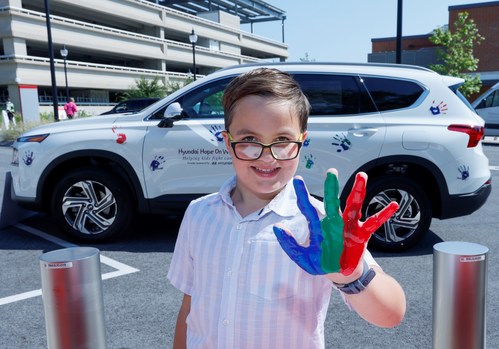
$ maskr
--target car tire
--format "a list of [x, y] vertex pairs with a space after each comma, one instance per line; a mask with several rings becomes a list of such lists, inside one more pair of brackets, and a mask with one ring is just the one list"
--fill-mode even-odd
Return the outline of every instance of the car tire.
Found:
[[368, 182], [363, 208], [364, 217], [372, 216], [386, 206], [392, 201], [396, 201], [399, 205], [399, 210], [374, 233], [369, 242], [369, 247], [373, 249], [388, 252], [399, 252], [410, 248], [416, 245], [427, 232], [430, 226], [432, 218], [432, 211], [431, 204], [428, 197], [419, 184], [410, 178], [398, 176], [386, 176], [376, 178]]
[[83, 168], [67, 173], [56, 185], [52, 199], [52, 214], [59, 225], [68, 235], [80, 241], [87, 242], [101, 242], [127, 233], [132, 215], [132, 201], [125, 182], [111, 172], [93, 168]]

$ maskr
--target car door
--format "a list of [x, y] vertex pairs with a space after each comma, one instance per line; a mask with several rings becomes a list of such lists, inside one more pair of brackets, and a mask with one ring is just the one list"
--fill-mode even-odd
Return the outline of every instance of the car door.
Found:
[[[149, 127], [145, 140], [143, 162], [145, 180], [148, 198], [156, 198], [164, 195], [181, 194], [202, 194], [218, 191], [223, 181], [233, 174], [232, 162], [228, 152], [225, 147], [221, 133], [224, 129], [223, 109], [221, 102], [225, 87], [231, 78], [227, 77], [197, 87], [168, 104], [179, 103], [182, 108], [182, 120], [174, 121], [172, 127], [161, 127], [153, 126]], [[156, 114], [164, 115], [165, 106]]]
[[354, 74], [296, 73], [294, 75], [311, 104], [312, 110], [308, 122], [308, 136], [302, 149], [298, 173], [303, 176], [311, 193], [322, 197], [325, 174], [329, 168], [336, 168], [339, 173], [339, 181], [341, 189], [350, 178], [354, 176], [356, 171], [367, 163], [378, 157], [385, 137], [385, 127], [384, 120], [377, 111], [360, 77]]
[[499, 90], [493, 90], [491, 93], [481, 100], [481, 101], [476, 107], [476, 112], [484, 119], [485, 123], [485, 127], [488, 128], [499, 129]]

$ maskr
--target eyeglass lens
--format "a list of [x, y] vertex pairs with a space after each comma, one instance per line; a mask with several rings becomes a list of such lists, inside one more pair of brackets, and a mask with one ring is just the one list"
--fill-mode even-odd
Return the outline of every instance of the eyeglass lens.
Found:
[[[270, 145], [271, 151], [274, 157], [278, 160], [283, 160], [290, 159], [296, 157], [299, 147], [298, 143], [292, 142], [285, 142], [281, 143], [275, 143]], [[262, 144], [247, 142], [249, 143], [237, 143], [235, 147], [236, 154], [239, 158], [246, 159], [256, 159], [260, 157], [263, 151], [264, 147]]]

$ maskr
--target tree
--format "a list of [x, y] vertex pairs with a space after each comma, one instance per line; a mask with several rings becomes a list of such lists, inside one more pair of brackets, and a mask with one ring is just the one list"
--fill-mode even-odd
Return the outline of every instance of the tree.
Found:
[[141, 78], [135, 81], [136, 85], [131, 87], [123, 93], [122, 99], [141, 98], [152, 98], [156, 97], [161, 98], [165, 96], [167, 91], [165, 87], [158, 82], [160, 82], [159, 77], [156, 77], [152, 80], [148, 80], [142, 76]]
[[187, 79], [180, 81], [173, 81], [169, 80], [166, 84], [165, 89], [167, 95], [171, 94], [172, 93], [189, 84], [194, 81], [193, 78], [187, 78]]
[[443, 63], [439, 64], [431, 65], [430, 68], [441, 74], [464, 78], [466, 82], [458, 89], [466, 96], [479, 92], [481, 85], [480, 77], [477, 75], [472, 76], [468, 73], [478, 70], [478, 59], [474, 57], [473, 52], [474, 46], [480, 44], [485, 38], [479, 33], [474, 20], [470, 18], [467, 12], [458, 13], [458, 18], [454, 23], [453, 32], [449, 29], [438, 28], [434, 30], [433, 35], [428, 39], [433, 43], [442, 47], [437, 50], [437, 54]]
[[191, 77], [183, 81], [169, 81], [164, 85], [160, 84], [160, 80], [159, 77], [156, 77], [152, 80], [148, 80], [142, 76], [141, 78], [135, 81], [135, 86], [130, 87], [127, 91], [124, 92], [120, 99], [123, 100], [134, 98], [152, 98], [156, 97], [161, 98], [174, 92], [193, 81]]

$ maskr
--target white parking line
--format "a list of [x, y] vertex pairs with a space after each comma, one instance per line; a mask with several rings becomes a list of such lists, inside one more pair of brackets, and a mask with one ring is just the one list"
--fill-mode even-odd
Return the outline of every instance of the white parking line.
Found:
[[489, 166], [489, 169], [495, 171], [499, 171], [499, 166]]
[[[132, 273], [140, 271], [140, 270], [127, 265], [100, 254], [100, 262], [117, 270], [103, 274], [102, 275], [102, 280], [106, 280], [112, 278]], [[75, 247], [79, 246], [48, 234], [26, 225], [20, 223], [13, 225], [17, 228], [20, 229], [49, 241], [66, 248]], [[0, 298], [0, 306], [11, 303], [31, 298], [41, 296], [42, 292], [40, 288], [39, 290], [30, 291], [6, 297]]]

